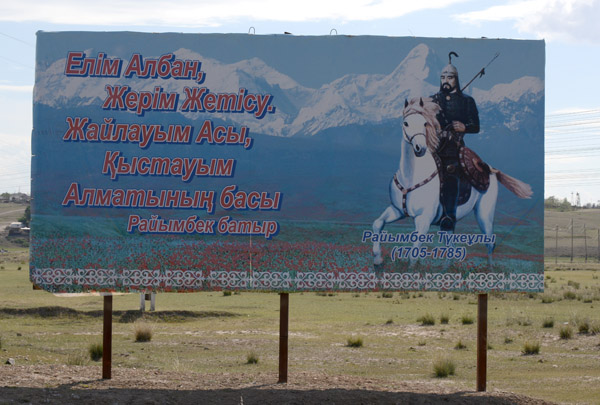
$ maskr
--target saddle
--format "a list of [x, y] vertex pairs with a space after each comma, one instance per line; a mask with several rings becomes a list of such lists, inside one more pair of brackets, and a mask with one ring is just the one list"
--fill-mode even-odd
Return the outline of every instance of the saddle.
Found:
[[[459, 174], [460, 182], [458, 194], [458, 206], [466, 203], [471, 196], [471, 186], [480, 192], [488, 191], [489, 183], [489, 176], [491, 172], [490, 166], [483, 161], [473, 150], [465, 146], [461, 146], [459, 150], [459, 161], [460, 169]], [[434, 158], [439, 172], [443, 173], [440, 159], [435, 153]], [[440, 189], [442, 188], [444, 179], [441, 175], [440, 182]]]

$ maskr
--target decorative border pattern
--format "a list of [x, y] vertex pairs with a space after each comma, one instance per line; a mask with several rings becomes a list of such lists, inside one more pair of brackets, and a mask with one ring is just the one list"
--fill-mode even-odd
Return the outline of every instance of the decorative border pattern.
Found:
[[258, 272], [179, 270], [127, 270], [105, 269], [75, 269], [31, 268], [31, 282], [45, 290], [56, 292], [93, 291], [97, 290], [126, 292], [151, 290], [156, 291], [180, 291], [249, 290], [278, 292], [287, 291], [406, 291], [521, 292], [542, 292], [544, 285], [544, 275], [536, 273], [472, 273], [465, 276], [459, 273], [386, 273], [364, 272]]

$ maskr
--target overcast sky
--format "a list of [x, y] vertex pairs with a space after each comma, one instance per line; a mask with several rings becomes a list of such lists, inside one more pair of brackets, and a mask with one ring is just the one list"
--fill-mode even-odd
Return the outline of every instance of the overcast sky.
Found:
[[234, 0], [180, 0], [176, 2], [153, 0], [107, 0], [93, 3], [79, 0], [22, 0], [17, 2], [2, 2], [0, 10], [0, 118], [3, 124], [0, 128], [0, 192], [29, 192], [30, 137], [32, 125], [32, 105], [31, 96], [34, 80], [35, 32], [39, 30], [52, 31], [90, 30], [95, 31], [123, 30], [153, 32], [248, 33], [251, 28], [257, 35], [291, 33], [297, 35], [375, 35], [396, 36], [541, 39], [546, 40], [546, 196], [568, 197], [580, 193], [582, 203], [597, 203], [600, 198], [600, 166], [596, 163], [600, 155], [600, 106], [596, 73], [600, 65], [600, 0], [502, 0], [496, 1], [436, 0], [412, 2], [359, 0], [330, 1]]

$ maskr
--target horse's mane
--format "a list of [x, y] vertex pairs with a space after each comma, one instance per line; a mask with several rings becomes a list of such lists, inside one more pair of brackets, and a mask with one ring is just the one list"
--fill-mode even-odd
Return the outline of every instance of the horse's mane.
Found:
[[427, 97], [425, 98], [421, 97], [417, 98], [415, 97], [405, 103], [405, 107], [403, 111], [403, 116], [405, 117], [412, 114], [420, 114], [425, 118], [427, 123], [425, 132], [427, 147], [432, 153], [436, 151], [439, 145], [439, 135], [441, 131], [441, 128], [436, 116], [440, 110], [439, 105], [434, 102], [431, 98]]

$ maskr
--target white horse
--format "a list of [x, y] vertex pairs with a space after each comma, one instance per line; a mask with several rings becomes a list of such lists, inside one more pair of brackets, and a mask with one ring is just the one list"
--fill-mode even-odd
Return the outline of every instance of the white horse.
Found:
[[[390, 185], [390, 193], [391, 203], [373, 224], [373, 235], [380, 235], [385, 225], [406, 217], [413, 217], [417, 235], [427, 235], [430, 225], [439, 221], [442, 215], [442, 207], [439, 200], [440, 186], [440, 175], [431, 151], [435, 151], [438, 146], [441, 129], [436, 117], [440, 107], [428, 98], [414, 98], [410, 102], [406, 101], [403, 113], [403, 133], [399, 166]], [[491, 168], [489, 187], [484, 193], [472, 187], [469, 201], [457, 207], [456, 217], [457, 221], [473, 211], [483, 234], [487, 235], [488, 240], [492, 240], [494, 215], [498, 191], [498, 181], [520, 198], [530, 198], [532, 194], [531, 188], [528, 184], [505, 174], [498, 170]], [[379, 238], [373, 244], [374, 265], [380, 265], [383, 261]], [[492, 266], [492, 253], [494, 249], [494, 243], [487, 243], [488, 264]], [[416, 238], [412, 248], [419, 248], [422, 242]]]

